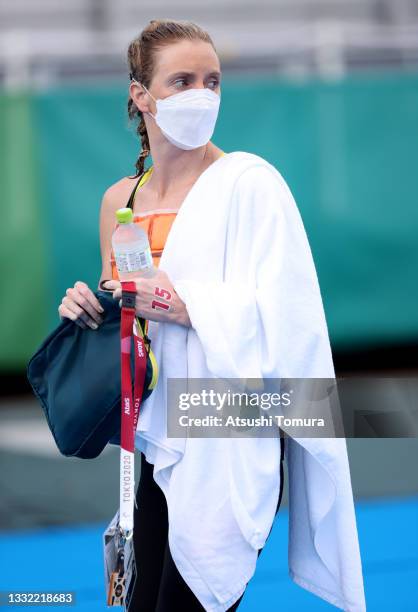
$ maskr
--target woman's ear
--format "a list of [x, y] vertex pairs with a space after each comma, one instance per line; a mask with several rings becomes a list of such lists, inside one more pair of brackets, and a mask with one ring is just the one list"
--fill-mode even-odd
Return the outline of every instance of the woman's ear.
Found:
[[135, 105], [139, 112], [144, 113], [148, 113], [150, 110], [149, 103], [146, 102], [146, 92], [141, 85], [141, 84], [136, 81], [132, 80], [129, 89], [130, 95]]

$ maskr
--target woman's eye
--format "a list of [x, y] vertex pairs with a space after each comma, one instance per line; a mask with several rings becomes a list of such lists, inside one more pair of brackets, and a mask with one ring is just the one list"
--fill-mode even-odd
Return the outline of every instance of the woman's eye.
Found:
[[187, 79], [181, 78], [180, 79], [176, 79], [176, 81], [174, 81], [174, 85], [177, 85], [179, 83], [186, 83], [187, 81]]
[[[187, 85], [187, 79], [185, 78], [179, 78], [174, 81], [174, 85], [177, 87], [179, 83], [181, 87], [183, 85]], [[209, 84], [212, 83], [214, 88], [216, 88], [219, 84], [219, 79], [212, 79], [209, 83]]]

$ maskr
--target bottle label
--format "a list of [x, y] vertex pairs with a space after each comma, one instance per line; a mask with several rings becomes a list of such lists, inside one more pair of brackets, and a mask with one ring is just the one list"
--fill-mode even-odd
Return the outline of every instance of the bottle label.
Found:
[[152, 266], [153, 262], [150, 248], [149, 246], [144, 250], [119, 253], [115, 253], [116, 267], [117, 265], [118, 272], [135, 272]]

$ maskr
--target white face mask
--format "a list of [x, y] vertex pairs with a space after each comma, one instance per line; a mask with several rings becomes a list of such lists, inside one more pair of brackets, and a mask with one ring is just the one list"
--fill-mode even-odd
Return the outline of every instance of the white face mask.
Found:
[[163, 99], [155, 99], [146, 87], [142, 85], [156, 103], [157, 111], [156, 116], [150, 113], [163, 133], [170, 142], [181, 149], [190, 150], [207, 144], [213, 134], [218, 114], [220, 102], [220, 96], [212, 90], [207, 88], [190, 89], [174, 94]]

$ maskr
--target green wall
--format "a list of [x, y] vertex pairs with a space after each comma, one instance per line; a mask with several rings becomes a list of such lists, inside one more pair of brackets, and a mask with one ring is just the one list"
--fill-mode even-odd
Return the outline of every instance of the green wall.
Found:
[[[289, 83], [273, 78], [247, 79], [231, 78], [223, 80], [221, 109], [213, 141], [226, 151], [243, 150], [259, 154], [276, 166], [291, 187], [305, 224], [317, 268], [333, 348], [418, 340], [418, 75], [368, 75], [334, 83], [320, 82]], [[63, 88], [42, 93], [0, 96], [2, 214], [1, 239], [3, 275], [0, 328], [0, 357], [2, 370], [20, 370], [45, 336], [59, 322], [57, 309], [67, 287], [82, 279], [95, 289], [101, 272], [98, 225], [101, 197], [108, 186], [123, 176], [133, 174], [138, 147], [135, 131], [126, 118], [126, 88], [117, 83], [104, 89], [96, 86]]]

